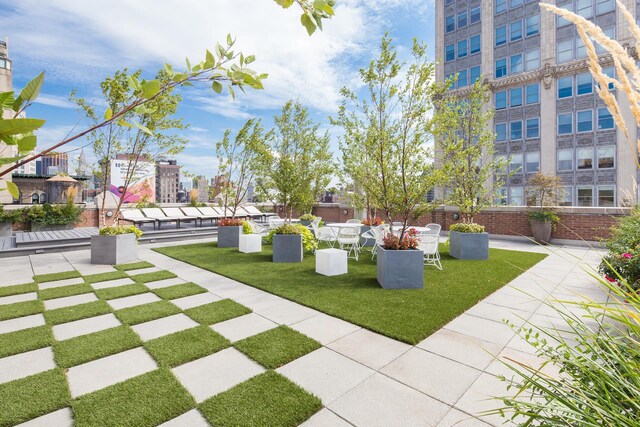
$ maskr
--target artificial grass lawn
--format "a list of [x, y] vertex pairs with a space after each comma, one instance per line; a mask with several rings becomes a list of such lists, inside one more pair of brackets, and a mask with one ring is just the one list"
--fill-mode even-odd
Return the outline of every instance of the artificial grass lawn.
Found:
[[110, 306], [104, 301], [95, 301], [68, 307], [60, 308], [52, 310], [48, 310], [44, 312], [44, 316], [47, 323], [51, 325], [55, 325], [64, 323], [105, 314], [110, 313], [112, 310]]
[[144, 261], [140, 261], [140, 262], [131, 263], [115, 265], [114, 267], [119, 270], [124, 271], [134, 270], [146, 268], [154, 267], [154, 265], [148, 262]]
[[40, 283], [45, 282], [55, 281], [81, 277], [80, 271], [75, 270], [71, 270], [69, 271], [62, 272], [37, 275], [33, 276], [33, 280]]
[[302, 264], [272, 263], [272, 246], [264, 246], [261, 253], [249, 254], [239, 253], [235, 248], [218, 248], [214, 242], [190, 245], [158, 248], [153, 250], [171, 257], [214, 272], [327, 313], [395, 339], [412, 344], [416, 344], [544, 258], [545, 254], [495, 249], [490, 249], [489, 260], [483, 261], [458, 260], [451, 257], [443, 244], [440, 249], [443, 271], [430, 266], [425, 267], [425, 285], [423, 289], [401, 290], [383, 290], [376, 281], [376, 264], [365, 251], [359, 261], [349, 260], [349, 271], [347, 275], [327, 277], [315, 273], [315, 257], [306, 253]]
[[185, 310], [183, 312], [195, 321], [200, 323], [203, 325], [210, 325], [244, 315], [251, 313], [250, 309], [236, 302], [229, 299], [225, 299], [220, 301], [218, 301]]
[[101, 299], [108, 300], [145, 293], [149, 291], [148, 287], [138, 283], [134, 283], [136, 284], [132, 284], [103, 289], [95, 290], [95, 294]]
[[321, 401], [276, 372], [267, 371], [205, 401], [199, 406], [199, 410], [210, 423], [215, 426], [249, 426], [253, 425], [268, 426], [296, 426], [303, 422], [316, 412], [323, 407]]
[[42, 301], [38, 300], [32, 300], [6, 305], [0, 306], [0, 321], [40, 313], [44, 312], [44, 305]]
[[142, 343], [138, 336], [126, 325], [117, 327], [85, 335], [54, 343], [53, 348], [56, 364], [63, 368], [67, 368], [91, 361], [140, 346]]
[[78, 427], [89, 426], [134, 426], [138, 427], [155, 426], [178, 416], [194, 407], [196, 402], [168, 370], [159, 369], [80, 397], [72, 402], [72, 407], [74, 415], [74, 425]]
[[50, 326], [40, 326], [32, 328], [17, 331], [3, 334], [0, 334], [0, 358], [9, 356], [49, 346], [53, 342], [53, 338]]
[[183, 283], [185, 284], [180, 284], [163, 288], [152, 290], [156, 295], [163, 299], [175, 299], [207, 292], [205, 289], [193, 283]]
[[93, 288], [89, 284], [81, 283], [83, 284], [70, 285], [61, 287], [46, 289], [38, 291], [38, 298], [45, 300], [58, 298], [82, 294], [88, 293], [93, 291]]
[[207, 356], [230, 346], [230, 342], [225, 338], [211, 329], [207, 326], [199, 326], [148, 341], [143, 345], [148, 351], [161, 366], [173, 367]]
[[0, 288], [0, 297], [9, 296], [27, 293], [34, 292], [38, 290], [37, 283], [27, 283], [25, 284], [3, 287]]
[[128, 275], [122, 271], [115, 271], [111, 272], [101, 273], [89, 275], [84, 276], [86, 283], [96, 283], [110, 280], [114, 280], [128, 277]]
[[178, 277], [173, 273], [166, 270], [161, 270], [156, 272], [146, 273], [128, 276], [133, 280], [139, 283], [145, 283]]
[[286, 326], [281, 326], [247, 338], [235, 343], [234, 347], [245, 354], [256, 362], [269, 369], [275, 369], [284, 365], [296, 359], [321, 347], [320, 343]]
[[167, 301], [158, 301], [151, 303], [127, 308], [116, 311], [115, 314], [123, 323], [130, 325], [141, 323], [180, 313], [181, 310], [176, 306]]
[[54, 369], [48, 371], [6, 383], [0, 385], [0, 426], [8, 426], [15, 425], [62, 408], [68, 405], [70, 397], [66, 380], [62, 369]]

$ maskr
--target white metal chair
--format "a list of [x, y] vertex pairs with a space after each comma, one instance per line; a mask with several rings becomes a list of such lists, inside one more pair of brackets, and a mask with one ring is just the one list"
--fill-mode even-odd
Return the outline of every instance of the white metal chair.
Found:
[[426, 228], [428, 228], [428, 230], [427, 234], [431, 234], [440, 235], [441, 227], [441, 225], [439, 224], [434, 223], [430, 223], [426, 225]]
[[319, 227], [322, 217], [315, 217], [315, 219], [309, 224], [309, 228], [310, 226], [313, 232], [314, 231], [315, 233], [315, 228]]
[[272, 216], [268, 218], [269, 229], [274, 229], [284, 224], [285, 220], [277, 216]]
[[265, 226], [259, 224], [252, 220], [247, 220], [246, 222], [248, 223], [252, 230], [254, 234], [262, 236], [266, 236], [269, 232], [269, 228]]
[[327, 244], [332, 249], [337, 240], [337, 238], [333, 228], [329, 227], [319, 227], [320, 220], [316, 221], [314, 220], [310, 225], [317, 242], [319, 243], [323, 242]]
[[423, 251], [424, 255], [424, 265], [432, 265], [436, 266], [440, 270], [442, 270], [442, 264], [441, 266], [440, 256], [438, 248], [439, 244], [439, 235], [428, 233], [423, 232], [418, 235], [420, 240], [418, 245], [418, 249]]
[[361, 220], [357, 219], [349, 219], [345, 222], [348, 224], [354, 223], [355, 224], [361, 224]]
[[382, 246], [384, 237], [387, 232], [387, 228], [384, 224], [379, 226], [370, 228], [370, 230], [375, 240], [375, 242], [371, 252], [372, 252], [372, 261], [376, 257], [378, 248]]
[[352, 254], [354, 259], [358, 261], [358, 257], [360, 248], [360, 227], [340, 227], [337, 236], [337, 241], [340, 246], [340, 249], [347, 250], [347, 258]]

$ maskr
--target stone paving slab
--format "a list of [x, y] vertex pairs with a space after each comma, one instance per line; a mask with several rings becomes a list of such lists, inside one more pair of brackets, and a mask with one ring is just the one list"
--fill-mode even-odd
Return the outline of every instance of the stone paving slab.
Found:
[[67, 372], [67, 376], [71, 394], [74, 398], [84, 394], [89, 393], [146, 373], [154, 370], [158, 367], [155, 362], [142, 347], [137, 348], [69, 368]]
[[120, 279], [111, 280], [100, 282], [92, 283], [91, 285], [95, 290], [112, 288], [126, 285], [135, 284], [135, 282], [129, 278], [122, 278]]
[[327, 409], [323, 408], [318, 412], [311, 417], [306, 421], [299, 426], [302, 427], [348, 427], [353, 426], [341, 418], [334, 413]]
[[31, 351], [7, 357], [0, 359], [0, 384], [26, 377], [55, 368], [54, 355], [51, 347], [47, 347], [40, 349]]
[[84, 294], [59, 298], [44, 301], [44, 305], [46, 310], [50, 310], [67, 307], [97, 301], [98, 299], [96, 295], [92, 293], [86, 293]]
[[494, 359], [494, 355], [497, 355], [501, 350], [502, 346], [483, 341], [477, 338], [445, 329], [441, 329], [418, 344], [417, 347], [480, 370], [484, 370]]
[[118, 310], [159, 301], [161, 300], [159, 297], [152, 293], [145, 293], [121, 298], [113, 299], [106, 302], [115, 310]]
[[347, 322], [322, 313], [290, 326], [292, 328], [316, 340], [322, 344], [326, 345], [332, 342], [356, 331], [362, 328]]
[[288, 302], [288, 300], [266, 292], [260, 291], [255, 293], [246, 295], [234, 298], [235, 301], [251, 309], [255, 312], [258, 312], [275, 306], [284, 303]]
[[76, 278], [66, 279], [46, 282], [42, 282], [38, 284], [38, 288], [41, 290], [56, 288], [60, 287], [73, 285], [80, 284], [84, 284], [84, 280], [81, 276]]
[[438, 424], [437, 427], [489, 427], [490, 425], [478, 419], [460, 411], [456, 409], [452, 409]]
[[321, 312], [318, 311], [293, 302], [288, 301], [265, 309], [255, 311], [260, 315], [279, 324], [290, 325], [317, 315]]
[[62, 324], [56, 325], [52, 327], [54, 337], [59, 341], [65, 340], [76, 337], [89, 334], [116, 327], [121, 325], [121, 322], [111, 313], [93, 317]]
[[49, 253], [43, 254], [29, 255], [30, 260], [33, 271], [33, 275], [38, 275], [63, 272], [74, 270], [73, 266], [68, 262], [62, 253]]
[[179, 298], [171, 300], [171, 302], [183, 310], [203, 305], [221, 300], [221, 298], [213, 294], [207, 292], [189, 296]]
[[[484, 411], [495, 409], [502, 406], [501, 402], [493, 398], [503, 396], [514, 394], [507, 391], [507, 384], [491, 374], [483, 373], [459, 400], [454, 407], [469, 414], [480, 414]], [[505, 420], [501, 417], [496, 415], [478, 417], [483, 421], [494, 426], [502, 426]]]
[[131, 327], [140, 337], [143, 341], [147, 341], [187, 329], [199, 326], [199, 324], [184, 314], [178, 314], [138, 324]]
[[209, 423], [205, 419], [198, 410], [194, 409], [179, 416], [160, 425], [159, 427], [210, 427]]
[[146, 268], [131, 270], [126, 271], [127, 274], [131, 276], [132, 275], [143, 274], [161, 271], [161, 269], [157, 267], [148, 267]]
[[254, 376], [264, 372], [264, 368], [251, 360], [234, 348], [228, 348], [216, 353], [172, 369], [174, 374], [188, 391], [193, 395], [197, 402], [201, 402], [238, 384]]
[[361, 363], [373, 369], [378, 370], [387, 365], [404, 353], [410, 350], [412, 346], [375, 333], [364, 329], [360, 329], [327, 345], [328, 347], [337, 352]]
[[476, 338], [493, 343], [500, 346], [504, 346], [514, 336], [514, 332], [506, 325], [502, 323], [480, 318], [466, 314], [461, 315], [443, 327], [448, 330], [476, 337]]
[[2, 297], [0, 297], [0, 306], [5, 305], [28, 301], [37, 300], [37, 292], [32, 292], [28, 293]]
[[233, 342], [246, 338], [276, 327], [279, 325], [254, 313], [249, 314], [232, 319], [212, 325], [211, 328]]
[[44, 325], [45, 321], [43, 314], [36, 314], [34, 315], [26, 316], [7, 320], [3, 321], [0, 321], [0, 334], [8, 333], [31, 328]]
[[180, 284], [187, 283], [186, 281], [178, 277], [176, 278], [165, 279], [161, 280], [152, 282], [145, 283], [145, 287], [146, 286], [150, 289], [159, 289]]
[[47, 414], [18, 425], [15, 427], [73, 427], [73, 419], [72, 412], [70, 408], [64, 408], [48, 414]]

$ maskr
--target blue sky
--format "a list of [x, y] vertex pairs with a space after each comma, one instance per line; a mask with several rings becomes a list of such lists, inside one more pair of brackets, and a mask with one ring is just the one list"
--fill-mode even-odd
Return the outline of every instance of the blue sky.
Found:
[[[75, 89], [80, 97], [99, 100], [99, 82], [120, 68], [141, 69], [150, 77], [167, 61], [180, 70], [186, 56], [196, 61], [203, 59], [205, 50], [230, 33], [237, 38], [237, 47], [246, 54], [256, 54], [253, 70], [269, 73], [264, 90], [237, 96], [235, 103], [228, 95], [217, 95], [203, 86], [182, 91], [184, 99], [178, 113], [192, 127], [184, 134], [190, 141], [186, 150], [176, 158], [185, 170], [210, 177], [216, 174], [215, 145], [227, 128], [238, 129], [250, 117], [260, 117], [268, 128], [272, 126], [272, 119], [287, 99], [297, 98], [310, 108], [312, 118], [331, 133], [333, 148], [337, 148], [338, 130], [329, 125], [327, 117], [335, 113], [340, 99], [338, 91], [344, 85], [357, 89], [359, 85], [358, 72], [376, 53], [380, 39], [386, 31], [392, 36], [401, 57], [407, 57], [413, 36], [427, 43], [433, 56], [435, 0], [337, 0], [336, 16], [325, 24], [324, 32], [308, 37], [299, 22], [299, 9], [282, 10], [273, 0], [114, 0], [108, 2], [92, 0], [31, 0], [9, 1], [0, 0], [0, 27], [9, 40], [9, 53], [13, 63], [14, 90], [18, 90], [30, 79], [42, 70], [46, 71], [46, 80], [37, 104], [30, 108], [27, 115], [47, 120], [39, 135], [39, 149], [47, 148], [71, 132], [75, 133], [85, 128], [80, 115], [68, 100], [69, 93]], [[88, 142], [79, 140], [61, 150], [76, 154], [78, 148]], [[91, 160], [90, 148], [84, 151]]]

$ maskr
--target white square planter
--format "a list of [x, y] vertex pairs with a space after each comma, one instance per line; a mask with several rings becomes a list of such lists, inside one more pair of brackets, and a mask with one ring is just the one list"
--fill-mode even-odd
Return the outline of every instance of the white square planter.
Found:
[[239, 236], [239, 251], [243, 253], [254, 253], [261, 252], [262, 248], [262, 236], [255, 234], [243, 234]]
[[323, 249], [321, 250], [317, 250], [315, 254], [316, 258], [316, 273], [327, 276], [332, 276], [344, 274], [348, 273], [347, 251], [336, 249]]

